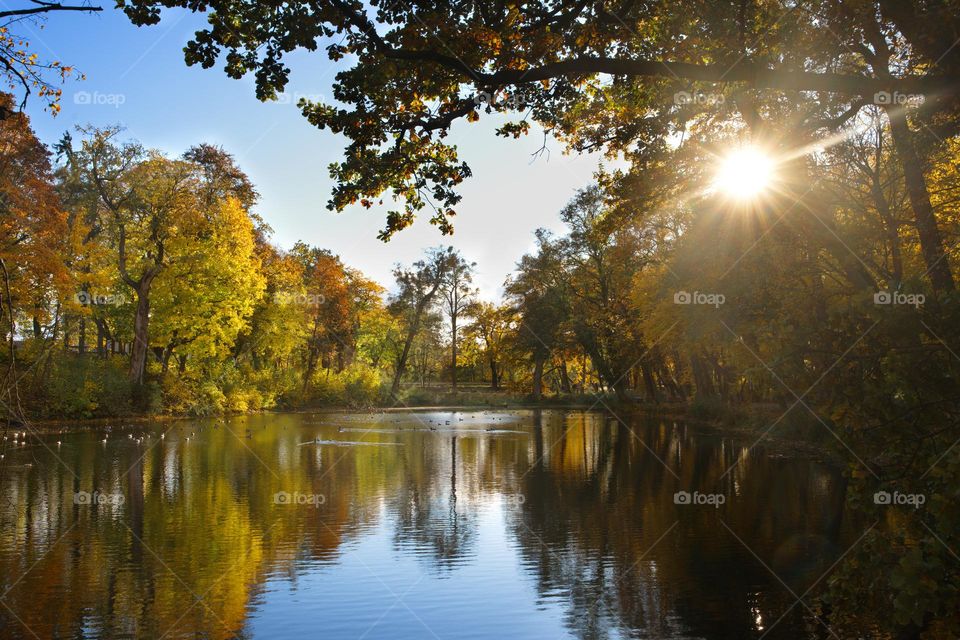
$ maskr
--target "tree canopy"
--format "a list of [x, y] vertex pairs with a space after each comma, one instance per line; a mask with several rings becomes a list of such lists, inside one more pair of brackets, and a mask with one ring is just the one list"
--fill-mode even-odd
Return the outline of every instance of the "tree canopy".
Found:
[[[209, 68], [223, 60], [227, 76], [255, 75], [257, 97], [267, 101], [283, 91], [291, 72], [284, 57], [299, 49], [313, 51], [323, 44], [330, 60], [345, 62], [333, 85], [334, 105], [301, 100], [303, 115], [314, 125], [346, 136], [345, 158], [330, 169], [337, 183], [329, 207], [339, 209], [357, 202], [369, 207], [387, 191], [403, 201], [403, 207], [389, 210], [383, 238], [409, 225], [418, 211], [430, 205], [433, 222], [449, 233], [460, 196], [456, 188], [472, 171], [445, 138], [454, 122], [497, 112], [498, 135], [517, 136], [527, 132], [534, 121], [573, 150], [595, 149], [626, 156], [638, 172], [657, 160], [668, 137], [704, 115], [705, 104], [676, 98], [717, 91], [724, 107], [713, 118], [753, 126], [772, 116], [786, 116], [799, 137], [842, 126], [868, 105], [883, 100], [892, 112], [902, 111], [899, 96], [923, 96], [916, 127], [931, 127], [943, 136], [956, 129], [959, 54], [954, 46], [960, 12], [952, 1], [764, 2], [580, 2], [484, 3], [370, 2], [289, 3], [282, 7], [217, 1], [194, 4], [179, 0], [126, 0], [120, 4], [136, 25], [158, 23], [162, 7], [178, 7], [205, 13], [209, 22], [185, 47], [186, 62]], [[923, 187], [917, 183], [910, 190], [933, 278], [948, 289], [953, 284]], [[905, 122], [896, 143], [901, 154], [915, 154]]]

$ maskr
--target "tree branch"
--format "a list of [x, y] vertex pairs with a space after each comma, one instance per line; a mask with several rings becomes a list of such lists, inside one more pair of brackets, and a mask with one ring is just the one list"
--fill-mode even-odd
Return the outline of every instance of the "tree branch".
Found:
[[0, 11], [0, 18], [15, 16], [33, 15], [55, 11], [66, 11], [97, 12], [102, 11], [102, 7], [96, 6], [70, 5], [66, 5], [59, 3], [44, 2], [40, 0], [31, 0], [32, 3], [38, 5], [34, 8]]
[[723, 64], [699, 64], [654, 60], [633, 60], [595, 56], [585, 56], [525, 69], [505, 69], [491, 73], [483, 73], [471, 68], [457, 58], [429, 50], [408, 50], [385, 47], [381, 44], [372, 43], [375, 49], [388, 59], [428, 62], [432, 62], [462, 74], [482, 84], [497, 86], [533, 83], [558, 77], [597, 74], [628, 76], [663, 77], [718, 83], [743, 82], [760, 89], [824, 92], [868, 97], [872, 100], [874, 94], [881, 91], [897, 91], [914, 94], [938, 93], [950, 90], [960, 85], [960, 78], [946, 76], [911, 76], [903, 78], [872, 78], [866, 76], [767, 68], [748, 62], [741, 62], [732, 68]]

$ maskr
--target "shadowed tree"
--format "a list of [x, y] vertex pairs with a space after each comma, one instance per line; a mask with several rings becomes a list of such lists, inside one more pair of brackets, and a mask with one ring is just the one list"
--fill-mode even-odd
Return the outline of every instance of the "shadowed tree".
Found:
[[450, 324], [451, 387], [455, 390], [457, 386], [458, 340], [458, 323], [461, 317], [470, 304], [475, 294], [475, 289], [471, 288], [473, 275], [477, 263], [468, 263], [459, 253], [449, 248], [448, 253], [448, 262], [445, 275], [440, 289], [443, 299], [444, 311]]
[[558, 243], [549, 236], [548, 232], [542, 229], [537, 231], [538, 253], [525, 255], [517, 264], [517, 273], [506, 283], [506, 292], [518, 317], [515, 340], [520, 347], [532, 359], [533, 369], [531, 389], [534, 400], [539, 401], [543, 391], [543, 374], [545, 366], [560, 342], [563, 323], [569, 315], [568, 299], [563, 281], [565, 276]]
[[502, 359], [504, 344], [510, 326], [510, 308], [498, 306], [486, 301], [477, 301], [470, 305], [467, 313], [472, 317], [471, 330], [479, 338], [483, 346], [483, 353], [490, 371], [492, 390], [499, 390], [501, 382], [503, 364]]
[[436, 248], [428, 250], [426, 257], [414, 263], [410, 268], [396, 267], [394, 271], [397, 289], [389, 305], [396, 315], [402, 318], [405, 336], [395, 361], [394, 374], [390, 393], [395, 400], [399, 392], [401, 380], [406, 370], [412, 345], [421, 327], [424, 315], [435, 301], [435, 297], [442, 286], [453, 254], [451, 249]]

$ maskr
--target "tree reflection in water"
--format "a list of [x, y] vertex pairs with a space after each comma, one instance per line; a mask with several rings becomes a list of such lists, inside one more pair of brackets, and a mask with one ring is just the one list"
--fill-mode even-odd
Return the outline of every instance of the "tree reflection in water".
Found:
[[[281, 584], [307, 606], [286, 612], [288, 630], [327, 630], [331, 637], [356, 637], [375, 624], [373, 637], [421, 635], [488, 637], [510, 628], [528, 636], [564, 628], [572, 637], [758, 637], [783, 615], [768, 637], [803, 636], [810, 615], [791, 593], [803, 594], [846, 548], [840, 474], [813, 461], [777, 459], [681, 424], [582, 412], [538, 411], [433, 415], [275, 415], [237, 418], [220, 427], [215, 422], [171, 423], [130, 429], [152, 435], [140, 445], [120, 436], [103, 445], [98, 431], [64, 436], [58, 460], [43, 446], [22, 447], [6, 458], [0, 479], [0, 637], [266, 637], [287, 635], [256, 624], [280, 612]], [[674, 504], [675, 492], [723, 493], [722, 506]], [[75, 504], [74, 492], [122, 493], [123, 504]], [[275, 504], [277, 493], [323, 496], [322, 505]], [[352, 446], [300, 444], [313, 438], [370, 443]], [[407, 593], [391, 593], [394, 575], [403, 575]], [[454, 425], [431, 432], [424, 420]], [[394, 618], [406, 614], [410, 629]], [[357, 431], [340, 433], [343, 422]]]

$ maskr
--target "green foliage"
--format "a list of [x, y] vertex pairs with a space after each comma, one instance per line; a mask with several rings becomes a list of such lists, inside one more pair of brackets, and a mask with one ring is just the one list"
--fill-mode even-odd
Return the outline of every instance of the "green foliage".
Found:
[[340, 372], [325, 369], [317, 370], [311, 378], [307, 387], [302, 391], [297, 404], [301, 406], [345, 406], [355, 408], [361, 408], [373, 406], [379, 403], [384, 396], [383, 383], [379, 370], [360, 364], [356, 364]]
[[[960, 22], [953, 4], [923, 1], [838, 3], [824, 0], [809, 3], [799, 12], [793, 2], [656, 2], [613, 4], [603, 1], [506, 3], [356, 2], [267, 4], [239, 4], [223, 0], [188, 5], [181, 0], [121, 0], [118, 5], [136, 25], [157, 24], [163, 8], [186, 8], [205, 15], [207, 22], [184, 47], [186, 63], [209, 68], [224, 60], [223, 72], [235, 80], [251, 74], [259, 100], [275, 100], [288, 84], [290, 69], [285, 60], [297, 51], [315, 52], [323, 40], [327, 58], [343, 66], [333, 85], [331, 103], [300, 101], [303, 116], [313, 125], [346, 138], [343, 160], [330, 166], [335, 185], [328, 207], [340, 210], [356, 203], [370, 209], [386, 193], [404, 202], [386, 212], [385, 238], [410, 225], [418, 212], [430, 205], [433, 223], [450, 233], [461, 184], [472, 172], [447, 137], [456, 122], [474, 123], [488, 115], [497, 119], [497, 135], [516, 138], [534, 129], [534, 121], [576, 151], [591, 150], [624, 157], [641, 174], [658, 170], [671, 137], [685, 137], [688, 123], [720, 120], [757, 122], [765, 115], [756, 102], [778, 101], [788, 110], [780, 119], [797, 122], [803, 140], [815, 129], [847, 122], [875, 100], [876, 93], [926, 94], [924, 115], [935, 128], [956, 115], [956, 104], [949, 97], [960, 59], [953, 44]], [[704, 93], [709, 100], [689, 100]]]
[[87, 418], [106, 416], [121, 416], [131, 413], [131, 384], [127, 381], [125, 372], [126, 364], [125, 359], [113, 358], [103, 361], [89, 356], [83, 357], [74, 355], [57, 357], [51, 363], [42, 407], [43, 417]]

